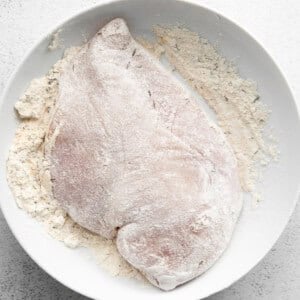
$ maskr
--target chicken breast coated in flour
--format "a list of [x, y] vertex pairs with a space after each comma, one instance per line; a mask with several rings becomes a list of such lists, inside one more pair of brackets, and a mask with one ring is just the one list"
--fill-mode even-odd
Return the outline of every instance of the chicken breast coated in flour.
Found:
[[61, 76], [59, 83], [60, 92], [50, 129], [49, 135], [55, 135], [55, 141], [49, 154], [54, 196], [74, 220], [82, 226], [109, 239], [115, 238], [119, 252], [128, 262], [142, 272], [152, 284], [164, 290], [169, 290], [203, 273], [214, 263], [224, 250], [230, 239], [242, 205], [236, 159], [222, 132], [208, 118], [188, 92], [163, 66], [132, 38], [123, 19], [115, 19], [99, 31], [94, 38], [83, 47]]

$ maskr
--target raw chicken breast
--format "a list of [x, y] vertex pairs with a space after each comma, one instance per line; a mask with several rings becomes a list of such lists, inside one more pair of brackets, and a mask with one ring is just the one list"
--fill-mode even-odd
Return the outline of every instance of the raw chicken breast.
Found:
[[115, 19], [99, 31], [94, 38], [83, 47], [61, 76], [59, 83], [60, 92], [49, 134], [56, 138], [49, 155], [54, 196], [73, 219], [82, 226], [109, 239], [115, 238], [119, 252], [128, 262], [143, 273], [152, 284], [164, 290], [170, 290], [206, 271], [220, 256], [229, 242], [242, 205], [236, 159], [222, 132], [208, 118], [188, 92], [163, 66], [132, 38], [123, 19]]

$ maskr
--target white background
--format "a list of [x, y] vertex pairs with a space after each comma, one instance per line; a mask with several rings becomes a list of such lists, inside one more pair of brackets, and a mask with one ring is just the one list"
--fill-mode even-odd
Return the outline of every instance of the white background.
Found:
[[[294, 0], [202, 0], [200, 4], [209, 7], [226, 16], [243, 27], [263, 45], [275, 60], [285, 75], [294, 93], [300, 110], [300, 0]], [[83, 9], [90, 7], [102, 1], [99, 0], [0, 0], [0, 91], [1, 93], [11, 74], [29, 48], [57, 24]], [[294, 300], [300, 299], [300, 206], [299, 204], [289, 224], [284, 233], [265, 259], [247, 275], [231, 287], [224, 291], [209, 298], [209, 300], [266, 299], [279, 300]], [[85, 299], [85, 298], [65, 288], [42, 271], [24, 252], [14, 239], [0, 211], [0, 300], [13, 299]]]

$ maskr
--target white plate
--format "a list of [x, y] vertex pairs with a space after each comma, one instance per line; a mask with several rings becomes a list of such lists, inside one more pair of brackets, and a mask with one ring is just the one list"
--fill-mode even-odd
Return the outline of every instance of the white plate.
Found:
[[152, 24], [175, 24], [180, 21], [193, 30], [200, 33], [212, 42], [218, 41], [219, 49], [229, 59], [235, 59], [240, 71], [243, 76], [257, 81], [262, 101], [272, 109], [270, 123], [278, 136], [281, 153], [280, 162], [267, 169], [262, 182], [263, 196], [264, 200], [257, 209], [253, 209], [250, 202], [246, 201], [244, 210], [229, 247], [220, 260], [205, 274], [185, 285], [167, 293], [150, 286], [146, 287], [133, 280], [118, 278], [114, 278], [100, 268], [85, 249], [71, 250], [47, 235], [42, 227], [17, 207], [5, 180], [5, 161], [17, 124], [13, 109], [14, 104], [33, 78], [45, 74], [61, 55], [63, 50], [51, 52], [47, 51], [50, 36], [46, 37], [32, 49], [11, 79], [2, 100], [3, 104], [0, 115], [1, 142], [0, 147], [1, 167], [0, 171], [1, 207], [5, 217], [15, 236], [28, 254], [49, 274], [68, 287], [91, 298], [102, 299], [153, 299], [154, 295], [158, 299], [198, 299], [208, 296], [225, 288], [243, 276], [263, 258], [281, 234], [294, 208], [299, 192], [300, 170], [300, 127], [296, 106], [287, 83], [273, 61], [266, 52], [256, 41], [240, 28], [225, 18], [209, 10], [188, 2], [165, 0], [134, 0], [109, 3], [94, 8], [77, 15], [60, 26], [63, 30], [62, 35], [65, 47], [81, 44], [83, 39], [82, 32], [90, 37], [109, 20], [115, 17], [122, 17], [126, 19], [133, 34], [150, 36]]

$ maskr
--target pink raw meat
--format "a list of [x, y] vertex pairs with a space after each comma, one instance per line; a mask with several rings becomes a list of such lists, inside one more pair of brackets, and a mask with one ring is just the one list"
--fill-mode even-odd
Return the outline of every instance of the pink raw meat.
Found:
[[182, 85], [141, 46], [131, 36], [123, 19], [115, 19], [102, 28], [80, 51], [61, 76], [59, 83], [60, 93], [49, 134], [56, 132], [57, 136], [49, 157], [52, 164], [51, 169], [54, 196], [73, 219], [82, 226], [109, 239], [116, 238], [118, 250], [127, 261], [142, 272], [151, 283], [165, 290], [169, 290], [203, 273], [217, 260], [229, 242], [242, 205], [236, 159], [222, 132], [209, 120], [196, 101]]

